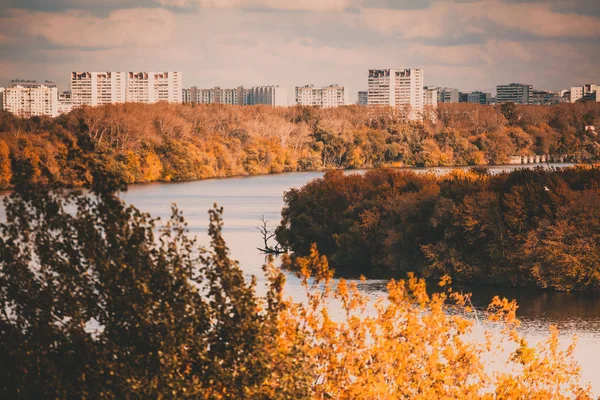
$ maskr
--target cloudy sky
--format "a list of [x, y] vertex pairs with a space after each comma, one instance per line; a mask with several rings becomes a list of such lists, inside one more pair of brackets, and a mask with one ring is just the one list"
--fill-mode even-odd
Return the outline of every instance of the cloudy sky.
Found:
[[538, 88], [559, 89], [600, 80], [600, 0], [51, 0], [0, 0], [0, 86], [15, 78], [57, 81], [62, 89], [68, 89], [69, 71], [95, 70], [181, 70], [185, 87], [196, 85], [201, 87], [276, 84], [290, 88], [296, 85], [337, 83], [347, 86], [354, 101], [357, 90], [365, 88], [368, 68], [424, 68], [425, 84], [459, 87], [463, 91], [478, 89], [492, 91], [496, 84], [514, 82], [530, 83]]

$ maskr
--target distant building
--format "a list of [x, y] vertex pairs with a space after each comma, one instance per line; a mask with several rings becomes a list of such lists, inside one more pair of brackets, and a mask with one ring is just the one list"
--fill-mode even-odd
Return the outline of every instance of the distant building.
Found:
[[248, 105], [267, 105], [275, 107], [288, 107], [287, 94], [287, 89], [277, 86], [258, 86], [249, 89], [248, 98]]
[[104, 104], [109, 104], [122, 103], [126, 101], [126, 77], [124, 72], [71, 72], [71, 82], [72, 104], [75, 107], [84, 106], [96, 106]]
[[466, 102], [469, 103], [485, 105], [489, 105], [491, 101], [492, 95], [491, 97], [491, 93], [487, 93], [479, 91], [473, 91], [475, 92], [466, 93]]
[[59, 94], [58, 103], [58, 114], [62, 114], [70, 112], [73, 108], [72, 95], [70, 91], [65, 91]]
[[468, 101], [468, 93], [464, 92], [459, 92], [459, 103], [467, 103]]
[[437, 108], [438, 98], [438, 89], [437, 87], [429, 86], [425, 86], [423, 90], [424, 97], [423, 102], [424, 107], [428, 107]]
[[250, 105], [258, 105], [262, 104], [266, 105], [287, 107], [287, 90], [278, 86], [262, 86], [249, 88], [245, 88], [241, 86], [231, 89], [224, 89], [219, 87], [215, 87], [210, 89], [201, 89], [194, 86], [188, 89], [183, 89], [182, 93], [182, 97], [185, 103], [206, 104]]
[[19, 86], [25, 88], [38, 88], [42, 85], [49, 88], [55, 88], [58, 86], [54, 82], [46, 80], [42, 82], [38, 82], [35, 80], [29, 80], [13, 79], [15, 80], [11, 80], [11, 87], [14, 87]]
[[596, 91], [588, 93], [585, 94], [582, 98], [577, 101], [580, 102], [600, 102], [600, 91], [596, 90]]
[[457, 88], [451, 88], [443, 87], [438, 90], [438, 103], [458, 103], [459, 101], [459, 92]]
[[315, 106], [323, 108], [331, 108], [345, 105], [345, 92], [343, 86], [336, 85], [332, 85], [325, 87], [315, 87], [311, 84], [306, 86], [298, 87], [295, 88], [295, 95], [296, 105]]
[[71, 72], [71, 83], [72, 103], [74, 107], [86, 105], [92, 106], [130, 102], [154, 103], [160, 101], [173, 102], [177, 103], [182, 101], [182, 80], [180, 72]]
[[408, 119], [415, 120], [421, 119], [424, 98], [423, 89], [423, 70], [419, 69], [384, 69], [382, 70], [369, 70], [368, 81], [368, 105], [372, 107], [393, 107], [399, 110], [408, 110]]
[[359, 91], [358, 94], [358, 105], [362, 105], [364, 106], [368, 105], [368, 91]]
[[182, 83], [182, 77], [180, 72], [128, 72], [126, 86], [126, 101], [131, 102], [154, 103], [160, 101], [164, 101], [172, 103], [182, 103], [181, 95]]
[[548, 105], [557, 104], [561, 103], [561, 96], [559, 92], [545, 91], [539, 91], [533, 90], [531, 96], [530, 104], [535, 105]]
[[215, 103], [217, 98], [220, 100], [221, 96], [221, 88], [217, 87], [210, 89], [200, 89], [194, 86], [188, 89], [183, 89], [183, 100], [185, 103], [208, 104]]
[[18, 83], [14, 81], [12, 87], [1, 90], [2, 98], [2, 108], [20, 117], [28, 118], [35, 116], [49, 116], [54, 117], [58, 115], [58, 88], [53, 84], [38, 83], [34, 81], [29, 81], [25, 84]]
[[497, 93], [496, 100], [498, 104], [509, 103], [521, 104], [526, 105], [531, 104], [532, 85], [513, 83], [506, 85], [497, 85]]
[[600, 87], [596, 84], [586, 84], [580, 87], [571, 87], [569, 99], [570, 102], [573, 103], [581, 101], [589, 101], [600, 102]]
[[584, 94], [583, 87], [571, 87], [570, 92], [570, 98], [569, 98], [571, 103], [574, 103], [583, 97]]

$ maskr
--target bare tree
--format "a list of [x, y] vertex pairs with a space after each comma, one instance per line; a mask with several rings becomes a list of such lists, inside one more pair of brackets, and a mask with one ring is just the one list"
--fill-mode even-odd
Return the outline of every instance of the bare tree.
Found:
[[268, 226], [268, 221], [266, 221], [264, 215], [260, 218], [261, 224], [257, 229], [261, 232], [263, 238], [264, 244], [264, 248], [256, 248], [260, 251], [266, 254], [282, 254], [283, 250], [277, 242], [274, 247], [269, 245], [269, 240], [275, 237], [275, 230], [269, 229]]

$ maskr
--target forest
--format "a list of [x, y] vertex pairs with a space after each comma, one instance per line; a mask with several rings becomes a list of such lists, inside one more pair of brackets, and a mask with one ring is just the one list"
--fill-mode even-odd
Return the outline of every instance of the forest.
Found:
[[0, 188], [10, 188], [23, 179], [41, 185], [81, 186], [91, 184], [91, 165], [102, 165], [118, 174], [128, 183], [181, 181], [219, 177], [253, 175], [293, 171], [363, 168], [382, 166], [439, 166], [501, 164], [516, 155], [555, 155], [574, 162], [592, 162], [600, 160], [600, 146], [597, 134], [600, 117], [600, 103], [563, 104], [549, 107], [506, 104], [499, 106], [485, 106], [473, 104], [442, 104], [435, 110], [427, 110], [424, 123], [411, 123], [393, 110], [351, 106], [328, 109], [305, 107], [275, 108], [259, 106], [246, 107], [219, 105], [155, 104], [129, 103], [78, 109], [56, 118], [36, 117], [22, 120], [6, 112], [0, 112]]
[[600, 168], [592, 166], [546, 169], [518, 169], [508, 173], [491, 174], [485, 167], [478, 166], [441, 175], [386, 168], [370, 170], [363, 174], [345, 174], [341, 171], [331, 171], [299, 189], [293, 189], [286, 193], [281, 225], [277, 229], [277, 241], [297, 255], [310, 255], [312, 243], [316, 244], [340, 276], [403, 277], [410, 271], [426, 278], [439, 278], [448, 275], [455, 281], [462, 282], [545, 288], [567, 291], [600, 291]]

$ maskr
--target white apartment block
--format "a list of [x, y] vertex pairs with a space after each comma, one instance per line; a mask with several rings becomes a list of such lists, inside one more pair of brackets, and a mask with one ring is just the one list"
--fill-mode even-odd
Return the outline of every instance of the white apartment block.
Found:
[[584, 88], [582, 87], [571, 87], [570, 92], [570, 102], [573, 103], [582, 98], [584, 94]]
[[437, 87], [431, 87], [425, 86], [423, 90], [424, 97], [423, 98], [423, 106], [426, 107], [437, 108], [438, 100], [438, 92], [439, 88]]
[[586, 84], [579, 87], [571, 87], [569, 102], [574, 103], [580, 101], [591, 101], [600, 102], [600, 90], [598, 90], [600, 87], [596, 84]]
[[181, 72], [72, 72], [71, 79], [72, 105], [76, 107], [84, 105], [93, 106], [131, 102], [155, 103], [159, 101], [176, 102], [181, 102], [182, 90]]
[[71, 92], [66, 91], [59, 94], [58, 99], [58, 114], [62, 114], [70, 112], [73, 109], [72, 96]]
[[411, 120], [419, 120], [422, 116], [424, 98], [423, 87], [423, 71], [420, 69], [385, 69], [381, 70], [369, 70], [368, 83], [368, 106], [384, 106], [393, 107], [401, 111], [407, 110], [407, 117]]
[[182, 103], [182, 76], [180, 72], [128, 72], [127, 77], [126, 102], [154, 103], [160, 101], [164, 101], [172, 103]]
[[85, 105], [90, 106], [96, 106], [106, 104], [111, 104], [122, 103], [126, 101], [126, 76], [124, 72], [71, 72], [71, 80], [72, 106], [76, 107]]
[[208, 104], [248, 105], [254, 105], [287, 106], [287, 91], [283, 88], [276, 86], [265, 86], [246, 88], [241, 86], [231, 89], [224, 89], [219, 87], [215, 87], [211, 89], [201, 89], [194, 87], [182, 90], [182, 97], [185, 103]]
[[295, 88], [295, 94], [296, 104], [307, 106], [315, 106], [323, 108], [331, 108], [345, 105], [345, 91], [343, 86], [336, 85], [332, 85], [325, 87], [315, 87], [311, 84], [306, 86], [298, 87]]
[[58, 115], [58, 90], [55, 85], [35, 84], [28, 84], [26, 85], [16, 84], [9, 88], [5, 88], [1, 93], [2, 97], [2, 108], [20, 117], [47, 116], [54, 117]]

